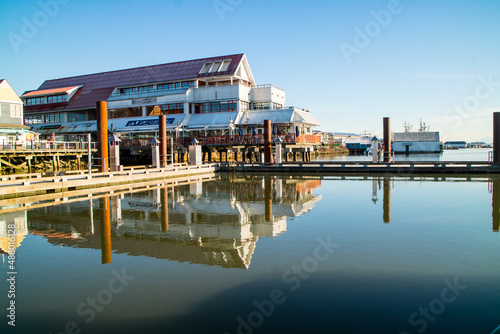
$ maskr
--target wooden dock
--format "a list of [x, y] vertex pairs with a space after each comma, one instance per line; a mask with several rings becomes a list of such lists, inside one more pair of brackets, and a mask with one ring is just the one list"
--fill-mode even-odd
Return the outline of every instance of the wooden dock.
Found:
[[42, 194], [103, 187], [115, 185], [166, 179], [177, 177], [198, 175], [213, 174], [218, 170], [218, 164], [190, 165], [175, 165], [163, 168], [142, 168], [138, 169], [132, 168], [124, 171], [101, 173], [90, 173], [82, 171], [69, 173], [61, 172], [53, 176], [44, 176], [40, 173], [15, 175], [17, 174], [1, 176], [0, 189], [0, 199], [26, 196], [36, 194]]
[[339, 174], [445, 174], [496, 174], [500, 173], [500, 165], [495, 165], [489, 162], [466, 161], [460, 162], [455, 161], [439, 162], [429, 162], [421, 161], [406, 162], [376, 163], [365, 161], [354, 162], [342, 161], [314, 161], [310, 162], [286, 162], [279, 164], [246, 164], [242, 163], [234, 164], [225, 163], [221, 164], [220, 170], [230, 172], [255, 173], [259, 172], [268, 173], [293, 173], [314, 174], [318, 173]]

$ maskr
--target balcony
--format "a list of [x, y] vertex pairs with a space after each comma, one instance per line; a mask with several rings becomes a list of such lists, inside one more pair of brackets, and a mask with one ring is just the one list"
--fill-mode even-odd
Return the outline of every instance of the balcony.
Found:
[[[189, 146], [194, 139], [198, 141], [200, 145], [211, 146], [237, 146], [264, 145], [264, 135], [260, 134], [258, 135], [231, 135], [213, 136], [183, 137], [173, 138], [174, 145], [179, 146]], [[282, 141], [283, 144], [321, 144], [321, 136], [308, 134], [302, 134], [298, 136], [294, 134], [281, 134], [272, 136], [271, 142], [273, 143], [279, 137]], [[131, 139], [123, 138], [119, 146], [126, 147], [148, 147], [153, 139], [152, 137], [150, 138], [133, 138]]]

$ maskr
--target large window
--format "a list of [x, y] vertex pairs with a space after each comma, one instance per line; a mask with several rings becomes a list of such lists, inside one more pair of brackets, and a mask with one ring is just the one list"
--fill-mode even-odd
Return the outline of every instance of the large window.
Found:
[[24, 117], [25, 123], [26, 125], [37, 124], [42, 124], [43, 122], [43, 116], [41, 115], [29, 115], [31, 116], [26, 116]]
[[44, 117], [44, 123], [59, 123], [64, 122], [63, 115], [61, 114], [45, 114]]
[[195, 109], [195, 113], [201, 112], [202, 113], [223, 112], [237, 111], [237, 101], [219, 101], [217, 102], [210, 102], [202, 103], [199, 111]]
[[66, 102], [67, 100], [67, 99], [66, 95], [64, 95], [60, 94], [62, 95], [57, 95], [47, 96], [47, 103], [51, 103]]
[[270, 103], [268, 102], [264, 102], [260, 103], [252, 103], [252, 109], [257, 110], [266, 110], [270, 109]]
[[181, 114], [184, 112], [184, 108], [183, 103], [177, 103], [173, 104], [168, 104], [159, 106], [161, 107], [162, 114]]
[[68, 113], [67, 116], [67, 122], [76, 122], [85, 121], [85, 114], [83, 113]]
[[110, 119], [113, 118], [119, 118], [134, 117], [138, 117], [142, 116], [142, 107], [130, 107], [132, 108], [128, 108], [110, 109], [108, 112], [108, 116]]

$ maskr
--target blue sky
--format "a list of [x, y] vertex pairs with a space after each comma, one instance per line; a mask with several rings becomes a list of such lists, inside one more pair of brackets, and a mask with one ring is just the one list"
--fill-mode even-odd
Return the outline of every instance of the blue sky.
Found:
[[492, 113], [500, 110], [500, 0], [465, 1], [461, 0], [322, 1], [266, 0], [174, 0], [142, 1], [48, 0], [28, 1], [1, 1], [0, 9], [0, 77], [6, 78], [18, 93], [37, 88], [46, 79], [236, 53], [246, 53], [257, 84], [273, 84], [286, 89], [287, 104], [309, 109], [322, 124], [321, 131], [360, 132], [366, 130], [380, 136], [383, 117], [391, 117], [393, 131], [402, 131], [405, 120], [417, 128], [420, 118], [432, 129], [440, 131], [442, 140], [478, 140], [492, 135]]

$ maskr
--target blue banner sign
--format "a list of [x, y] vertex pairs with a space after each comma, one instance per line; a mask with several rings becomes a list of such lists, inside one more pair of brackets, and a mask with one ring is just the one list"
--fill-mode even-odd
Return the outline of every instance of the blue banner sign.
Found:
[[[125, 126], [127, 127], [132, 126], [146, 126], [159, 125], [159, 119], [151, 119], [149, 120], [138, 120], [128, 121]], [[173, 124], [175, 119], [176, 118], [166, 118], [166, 124]]]

